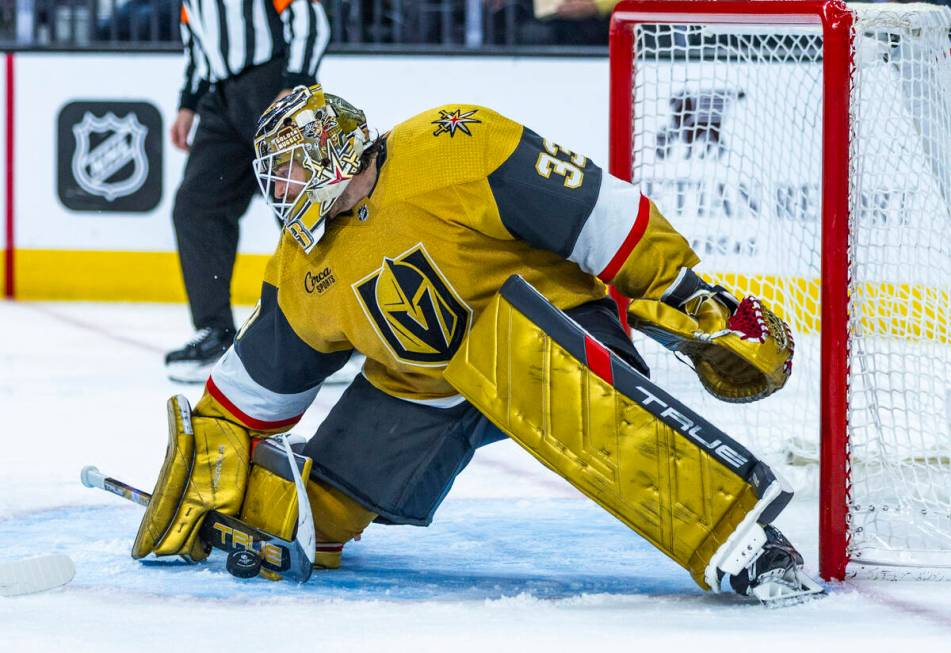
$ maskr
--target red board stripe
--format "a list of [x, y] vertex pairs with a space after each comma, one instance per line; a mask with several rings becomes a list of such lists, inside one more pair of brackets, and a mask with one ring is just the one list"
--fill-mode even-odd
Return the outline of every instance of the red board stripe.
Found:
[[642, 194], [639, 204], [638, 211], [635, 221], [630, 231], [621, 245], [606, 267], [596, 276], [606, 283], [610, 283], [621, 268], [632, 251], [640, 241], [648, 226], [650, 214], [650, 200]]
[[294, 425], [301, 419], [302, 414], [285, 420], [271, 421], [259, 420], [248, 415], [235, 406], [216, 385], [210, 376], [205, 387], [206, 391], [227, 410], [241, 421], [246, 426], [255, 430], [272, 430]]
[[15, 295], [14, 262], [15, 245], [14, 210], [14, 53], [6, 53], [5, 58], [5, 78], [6, 92], [5, 149], [4, 156], [6, 169], [5, 174], [5, 238], [4, 261], [5, 280], [4, 285], [4, 296], [8, 299], [13, 299]]
[[588, 335], [584, 335], [585, 347], [586, 364], [595, 374], [608, 383], [613, 385], [614, 383], [610, 352], [606, 347]]

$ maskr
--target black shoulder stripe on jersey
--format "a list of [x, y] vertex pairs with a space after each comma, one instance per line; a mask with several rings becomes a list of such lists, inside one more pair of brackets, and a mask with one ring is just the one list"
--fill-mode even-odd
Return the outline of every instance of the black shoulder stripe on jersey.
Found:
[[[600, 168], [587, 159], [581, 169], [571, 163], [571, 155], [559, 150], [554, 156], [547, 152], [542, 137], [525, 127], [518, 146], [505, 162], [487, 177], [504, 226], [512, 235], [536, 247], [554, 252], [566, 258], [572, 251], [579, 234], [598, 200], [602, 172]], [[577, 188], [568, 187], [565, 175], [550, 169], [553, 159], [578, 168], [583, 175]]]
[[248, 373], [254, 381], [270, 391], [282, 394], [296, 394], [313, 388], [345, 365], [353, 350], [328, 353], [318, 352], [305, 343], [292, 329], [278, 304], [276, 287], [264, 282], [262, 289], [260, 312], [251, 324], [235, 343], [235, 350]]

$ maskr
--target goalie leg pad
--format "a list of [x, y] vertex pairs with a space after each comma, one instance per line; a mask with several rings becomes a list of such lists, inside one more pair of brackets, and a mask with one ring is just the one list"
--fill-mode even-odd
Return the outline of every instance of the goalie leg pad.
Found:
[[655, 385], [588, 334], [519, 277], [511, 277], [480, 317], [445, 371], [445, 378], [488, 418], [541, 461], [689, 571], [704, 590], [717, 587], [717, 563], [744, 557], [735, 548], [752, 523], [769, 523], [792, 497], [768, 467], [743, 447]]
[[166, 456], [149, 503], [133, 544], [132, 557], [138, 560], [152, 553], [159, 555], [180, 555], [194, 561], [205, 559], [209, 552], [198, 536], [203, 517], [211, 509], [232, 515], [238, 512], [245, 493], [249, 462], [250, 438], [246, 430], [222, 419], [192, 416], [189, 403], [184, 396], [178, 395], [168, 399], [169, 440]]
[[[240, 517], [244, 522], [288, 540], [293, 539], [298, 515], [297, 494], [286, 456], [280, 445], [275, 442], [263, 441], [255, 447], [247, 491]], [[296, 456], [299, 470], [305, 484], [312, 511], [317, 539], [316, 567], [338, 569], [344, 544], [360, 535], [364, 529], [376, 516], [342, 492], [310, 477], [313, 460], [305, 456]]]

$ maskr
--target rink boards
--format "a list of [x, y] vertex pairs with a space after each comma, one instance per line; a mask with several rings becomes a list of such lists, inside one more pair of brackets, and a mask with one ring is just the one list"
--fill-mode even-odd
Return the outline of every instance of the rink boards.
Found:
[[[8, 75], [0, 75], [4, 128], [0, 132], [0, 179], [4, 180], [2, 245], [7, 265], [12, 255], [14, 275], [11, 292], [20, 299], [151, 301], [184, 301], [170, 215], [186, 156], [169, 144], [167, 133], [174, 116], [184, 66], [180, 54], [91, 53], [18, 53], [6, 55]], [[320, 65], [323, 85], [365, 109], [372, 126], [382, 131], [422, 110], [454, 101], [487, 105], [600, 162], [607, 159], [607, 112], [608, 75], [607, 58], [330, 55]], [[263, 267], [278, 238], [275, 223], [262, 202], [255, 200], [244, 221], [233, 295], [238, 303], [253, 303], [257, 299]]]

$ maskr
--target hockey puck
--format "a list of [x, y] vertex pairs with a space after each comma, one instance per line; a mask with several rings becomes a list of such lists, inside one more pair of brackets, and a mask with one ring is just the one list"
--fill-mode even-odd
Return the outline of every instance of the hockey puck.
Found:
[[257, 576], [261, 570], [262, 561], [260, 557], [256, 552], [245, 549], [230, 552], [227, 559], [226, 568], [231, 575], [240, 578], [251, 578]]

